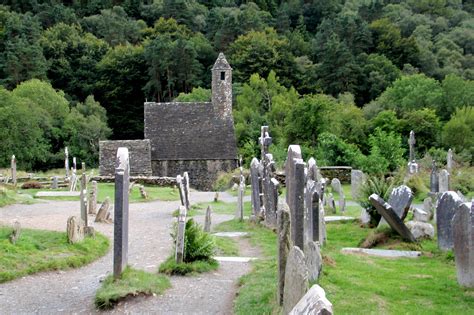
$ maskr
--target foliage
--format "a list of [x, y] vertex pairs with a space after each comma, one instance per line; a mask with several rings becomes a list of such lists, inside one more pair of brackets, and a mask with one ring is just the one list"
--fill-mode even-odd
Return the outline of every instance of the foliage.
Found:
[[409, 177], [405, 184], [406, 185], [411, 188], [413, 195], [414, 193], [415, 198], [419, 198], [418, 199], [429, 192], [428, 188], [425, 184], [422, 177], [420, 175], [414, 174]]
[[161, 294], [168, 288], [171, 287], [169, 279], [162, 275], [145, 272], [146, 271], [137, 270], [127, 266], [119, 279], [114, 279], [113, 275], [109, 275], [103, 282], [101, 287], [97, 290], [95, 298], [95, 304], [97, 308], [102, 309], [112, 308], [116, 304], [122, 300], [130, 296], [144, 295]]
[[168, 257], [166, 261], [161, 264], [160, 263], [159, 272], [171, 275], [184, 275], [198, 273], [202, 273], [207, 272], [218, 269], [219, 264], [216, 260], [212, 259], [202, 260], [197, 260], [192, 262], [184, 263], [186, 262], [180, 263], [176, 263], [175, 257], [173, 256]]
[[83, 242], [76, 244], [68, 244], [66, 233], [62, 232], [57, 232], [26, 229], [22, 229], [20, 238], [15, 245], [11, 244], [8, 239], [12, 229], [7, 227], [0, 227], [0, 250], [3, 254], [0, 257], [0, 283], [30, 274], [42, 271], [55, 270], [61, 270], [79, 267], [89, 263], [106, 254], [109, 247], [109, 242], [107, 238], [99, 233], [96, 233], [95, 238], [85, 238]]
[[211, 101], [211, 90], [198, 87], [197, 88], [193, 88], [191, 92], [189, 93], [185, 93], [183, 92], [178, 95], [174, 100], [176, 102], [207, 102]]
[[471, 164], [474, 159], [474, 106], [470, 106], [457, 109], [450, 119], [443, 128], [442, 137], [444, 146], [448, 148], [454, 148], [458, 152], [466, 151], [471, 157]]
[[451, 185], [450, 189], [455, 191], [459, 191], [466, 195], [474, 193], [474, 170], [471, 166], [471, 168], [462, 168], [458, 169], [451, 173], [451, 181], [450, 185]]
[[379, 195], [383, 200], [387, 201], [394, 186], [394, 182], [390, 179], [386, 179], [383, 177], [372, 176], [368, 177], [361, 187], [358, 202], [363, 208], [367, 211], [371, 218], [370, 223], [371, 226], [376, 226], [381, 219], [381, 215], [377, 211], [372, 205], [369, 200], [369, 196], [373, 194]]

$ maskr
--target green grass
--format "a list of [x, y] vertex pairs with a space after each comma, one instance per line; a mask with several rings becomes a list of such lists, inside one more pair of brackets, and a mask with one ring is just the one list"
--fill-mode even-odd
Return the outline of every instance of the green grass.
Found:
[[[232, 190], [234, 189], [230, 189], [226, 190], [226, 192], [235, 197], [239, 196], [238, 195], [238, 189]], [[251, 194], [252, 188], [251, 190], [251, 185], [247, 185], [247, 186], [244, 191], [244, 196], [250, 196]]]
[[187, 263], [176, 263], [174, 255], [168, 257], [166, 261], [162, 263], [159, 267], [159, 272], [170, 275], [183, 275], [201, 273], [207, 272], [218, 269], [219, 265], [217, 261], [213, 259], [205, 260], [198, 260], [193, 262]]
[[167, 288], [171, 287], [169, 279], [165, 276], [158, 274], [148, 273], [141, 270], [132, 269], [131, 267], [127, 267], [122, 274], [120, 279], [114, 280], [113, 275], [108, 276], [104, 281], [101, 288], [96, 292], [95, 303], [96, 307], [100, 309], [105, 309], [113, 307], [119, 301], [131, 296], [143, 295], [162, 294]]
[[12, 229], [8, 227], [0, 227], [0, 283], [14, 279], [23, 276], [41, 271], [75, 268], [89, 263], [106, 254], [109, 247], [109, 242], [107, 238], [97, 232], [95, 238], [86, 238], [82, 243], [72, 244], [68, 244], [66, 233], [40, 230], [22, 229], [20, 238], [15, 245], [11, 244], [8, 239]]
[[214, 237], [214, 239], [216, 246], [216, 255], [219, 256], [239, 256], [239, 247], [237, 242], [233, 239], [229, 237]]
[[[179, 200], [179, 191], [171, 187], [145, 186], [145, 189], [149, 195], [149, 199], [143, 199], [140, 194], [139, 188], [135, 186], [132, 189], [132, 191], [129, 197], [130, 202], [144, 202], [156, 200], [168, 201], [172, 201]], [[113, 201], [114, 197], [114, 183], [98, 183], [98, 196], [97, 198], [98, 202], [103, 202], [107, 196]], [[19, 190], [22, 192], [30, 195], [35, 196], [38, 191], [67, 191], [67, 188], [53, 190], [51, 189], [31, 189]], [[80, 197], [41, 197], [41, 199], [55, 200], [72, 201], [78, 201]]]
[[[189, 216], [204, 215], [208, 206], [210, 205], [212, 209], [212, 213], [219, 214], [227, 214], [234, 215], [236, 211], [237, 203], [229, 203], [221, 201], [215, 202], [207, 202], [199, 203], [192, 205], [190, 211], [186, 214]], [[244, 202], [244, 216], [251, 216], [251, 202]], [[172, 214], [175, 216], [179, 213], [176, 211]]]
[[29, 195], [27, 194], [17, 193], [13, 186], [0, 184], [0, 207], [1, 207], [12, 204], [19, 203], [27, 204], [31, 204], [35, 202], [33, 198]]

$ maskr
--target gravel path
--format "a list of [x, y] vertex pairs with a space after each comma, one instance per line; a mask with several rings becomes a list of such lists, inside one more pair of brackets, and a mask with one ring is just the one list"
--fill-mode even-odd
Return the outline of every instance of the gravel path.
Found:
[[[97, 313], [93, 304], [95, 293], [100, 285], [100, 281], [112, 272], [112, 249], [108, 254], [96, 261], [81, 268], [71, 270], [39, 273], [0, 284], [0, 314], [18, 314], [31, 313], [44, 314]], [[171, 277], [172, 288], [167, 290], [163, 296], [142, 297], [122, 302], [110, 313], [198, 314], [231, 314], [239, 277], [250, 271], [250, 263], [221, 262], [220, 268], [216, 271], [192, 277]], [[129, 265], [154, 273], [161, 262], [165, 260], [171, 252], [172, 242], [170, 235], [171, 226], [174, 219], [171, 214], [178, 206], [178, 201], [169, 202], [156, 201], [145, 203], [130, 203], [129, 242]], [[61, 231], [65, 231], [67, 218], [72, 215], [80, 216], [79, 201], [45, 201], [31, 205], [13, 205], [2, 208], [0, 212], [0, 221], [9, 222], [14, 219], [18, 219], [23, 227]], [[214, 193], [202, 192], [192, 192], [190, 198], [192, 203], [210, 201], [214, 199]], [[96, 229], [111, 239], [113, 234], [113, 224], [95, 224]], [[258, 255], [258, 251], [250, 247], [242, 237], [238, 242], [245, 248], [241, 256]], [[213, 214], [213, 225], [231, 219], [231, 215], [221, 215]], [[228, 194], [220, 193], [220, 200], [229, 202], [237, 200]], [[197, 221], [202, 221], [204, 216], [196, 216]]]

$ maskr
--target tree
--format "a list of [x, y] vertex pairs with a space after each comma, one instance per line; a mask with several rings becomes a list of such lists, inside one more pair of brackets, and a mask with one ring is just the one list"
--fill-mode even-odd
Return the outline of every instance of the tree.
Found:
[[445, 77], [441, 84], [441, 87], [443, 91], [443, 103], [442, 107], [438, 109], [438, 114], [444, 121], [448, 120], [457, 108], [468, 106], [474, 106], [474, 81], [470, 80], [464, 80], [460, 77], [453, 74], [450, 74]]
[[474, 161], [474, 106], [468, 106], [456, 109], [450, 120], [443, 126], [442, 139], [445, 148], [454, 148], [456, 152], [460, 153], [463, 152], [469, 154], [471, 159], [471, 165]]
[[403, 112], [403, 118], [401, 121], [401, 132], [407, 139], [411, 130], [415, 131], [416, 139], [416, 143], [417, 151], [421, 152], [425, 152], [432, 147], [436, 146], [438, 143], [441, 129], [441, 125], [434, 109], [425, 108], [418, 110]]
[[209, 89], [205, 89], [198, 87], [197, 88], [193, 88], [191, 92], [189, 93], [181, 93], [173, 100], [176, 102], [207, 102], [211, 101], [211, 90]]

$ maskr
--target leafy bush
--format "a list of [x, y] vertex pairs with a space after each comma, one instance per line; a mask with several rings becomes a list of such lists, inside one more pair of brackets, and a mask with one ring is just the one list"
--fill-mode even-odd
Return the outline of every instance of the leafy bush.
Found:
[[445, 146], [454, 148], [456, 152], [468, 151], [466, 153], [471, 155], [471, 163], [473, 162], [472, 158], [474, 155], [474, 106], [466, 106], [468, 107], [458, 108], [443, 128], [442, 139]]
[[29, 181], [31, 182], [26, 182], [22, 184], [21, 188], [24, 189], [41, 189], [42, 187], [41, 183], [33, 181]]
[[191, 273], [198, 273], [207, 272], [218, 268], [219, 264], [215, 259], [211, 259], [204, 261], [200, 261], [200, 260], [189, 263], [176, 263], [174, 256], [170, 256], [165, 262], [161, 264], [159, 268], [159, 272], [171, 275], [185, 275]]
[[371, 218], [370, 222], [370, 226], [376, 226], [381, 219], [381, 215], [377, 211], [372, 205], [369, 200], [369, 196], [374, 193], [378, 195], [386, 201], [387, 201], [392, 190], [394, 186], [394, 182], [393, 179], [386, 179], [383, 177], [369, 177], [366, 182], [362, 186], [360, 192], [360, 196], [358, 200], [359, 204], [368, 212]]
[[428, 187], [425, 184], [421, 176], [416, 174], [412, 174], [405, 183], [406, 186], [410, 187], [414, 196], [416, 197], [420, 197], [420, 195], [428, 193], [429, 191]]
[[469, 194], [467, 193], [474, 191], [474, 168], [470, 167], [472, 168], [463, 168], [458, 170], [451, 175], [451, 190], [457, 191], [458, 189], [461, 193], [465, 194]]
[[231, 172], [219, 172], [216, 180], [213, 185], [213, 190], [218, 191], [224, 191], [232, 187], [232, 186], [234, 182], [234, 178], [238, 173], [240, 176], [240, 172], [236, 169], [235, 171]]

